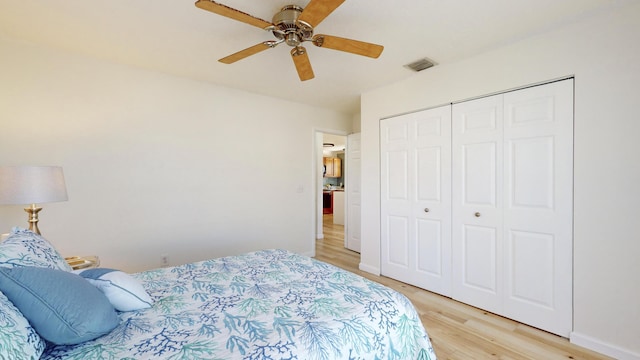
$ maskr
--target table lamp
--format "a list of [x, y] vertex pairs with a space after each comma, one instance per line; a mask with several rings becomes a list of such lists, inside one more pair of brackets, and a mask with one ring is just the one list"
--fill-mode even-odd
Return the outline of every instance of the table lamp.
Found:
[[0, 166], [0, 204], [5, 205], [31, 204], [30, 207], [24, 209], [29, 215], [29, 230], [39, 234], [41, 233], [38, 227], [38, 212], [43, 209], [37, 206], [38, 203], [44, 203], [64, 201], [68, 200], [65, 182], [62, 168], [57, 166]]

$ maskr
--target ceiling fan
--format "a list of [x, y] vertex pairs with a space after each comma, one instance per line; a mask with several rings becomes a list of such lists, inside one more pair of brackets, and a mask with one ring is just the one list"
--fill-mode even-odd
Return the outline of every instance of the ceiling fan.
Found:
[[195, 5], [199, 8], [272, 32], [277, 40], [265, 41], [218, 60], [227, 65], [268, 49], [275, 47], [283, 42], [292, 47], [291, 55], [301, 81], [309, 80], [315, 77], [305, 47], [301, 45], [307, 40], [317, 46], [342, 51], [378, 59], [383, 50], [383, 46], [351, 39], [321, 34], [314, 35], [314, 28], [346, 0], [311, 0], [305, 8], [295, 5], [287, 5], [273, 16], [272, 23], [211, 0], [196, 0]]

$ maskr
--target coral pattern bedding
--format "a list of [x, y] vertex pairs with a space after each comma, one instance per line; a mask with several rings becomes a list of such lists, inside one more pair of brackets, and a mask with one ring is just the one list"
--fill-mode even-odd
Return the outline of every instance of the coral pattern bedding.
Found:
[[427, 334], [414, 308], [407, 298], [389, 288], [328, 264], [283, 250], [266, 250], [134, 274], [153, 300], [152, 308], [118, 313], [120, 324], [105, 336], [76, 345], [48, 345], [41, 358], [46, 360], [91, 359], [276, 359], [324, 360], [345, 359], [436, 359]]

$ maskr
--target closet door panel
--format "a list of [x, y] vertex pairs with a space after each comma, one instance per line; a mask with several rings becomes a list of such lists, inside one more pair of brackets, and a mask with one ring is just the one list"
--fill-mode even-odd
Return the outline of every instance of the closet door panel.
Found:
[[412, 246], [413, 229], [410, 225], [411, 221], [411, 210], [405, 205], [410, 201], [412, 185], [411, 181], [413, 177], [412, 170], [409, 166], [413, 154], [410, 148], [410, 140], [409, 124], [406, 120], [394, 123], [390, 123], [382, 129], [381, 136], [384, 141], [387, 150], [381, 156], [383, 169], [382, 173], [387, 175], [382, 177], [381, 182], [383, 197], [382, 201], [385, 205], [386, 211], [382, 216], [381, 227], [383, 238], [389, 239], [383, 245], [382, 254], [384, 254], [386, 263], [396, 272], [407, 272], [411, 267], [409, 255], [409, 250]]
[[509, 286], [510, 290], [509, 295], [513, 300], [531, 304], [538, 307], [553, 308], [554, 304], [553, 292], [554, 276], [554, 248], [556, 240], [554, 234], [549, 234], [510, 230], [507, 237], [511, 255], [511, 266], [510, 270], [512, 282]]
[[410, 122], [405, 119], [393, 122], [381, 122], [381, 144], [385, 150], [381, 152], [381, 202], [384, 208], [381, 214], [381, 233], [382, 237], [381, 250], [383, 269], [385, 268], [393, 274], [405, 274], [410, 272], [413, 266], [410, 256], [410, 250], [414, 245], [414, 230], [412, 224], [411, 210], [407, 205], [413, 196], [411, 192], [413, 188], [413, 170], [409, 165], [414, 161], [411, 146], [414, 137], [411, 133]]
[[452, 113], [452, 185], [452, 278], [452, 294], [455, 299], [498, 313], [502, 307], [502, 288], [501, 281], [503, 241], [502, 226], [502, 155], [503, 151], [502, 134], [503, 107], [502, 96], [498, 95], [454, 105]]
[[387, 235], [391, 241], [388, 242], [384, 252], [387, 254], [387, 261], [389, 264], [399, 268], [407, 270], [410, 266], [409, 259], [410, 238], [409, 219], [407, 216], [389, 216], [386, 218], [387, 224], [386, 223]]
[[554, 138], [550, 136], [540, 136], [508, 141], [508, 150], [507, 157], [512, 160], [507, 166], [508, 187], [511, 191], [507, 194], [509, 209], [521, 208], [526, 209], [552, 209], [554, 205]]
[[504, 135], [505, 147], [504, 230], [506, 235], [505, 282], [505, 315], [562, 336], [568, 336], [572, 328], [572, 239], [573, 209], [573, 79], [511, 92], [504, 95], [505, 117]]
[[415, 177], [416, 195], [412, 206], [416, 222], [417, 246], [415, 250], [416, 262], [416, 274], [421, 280], [419, 286], [444, 295], [450, 295], [451, 281], [451, 106], [447, 106], [415, 113], [412, 117], [415, 121], [416, 179]]
[[408, 165], [409, 165], [409, 151], [405, 149], [401, 150], [397, 150], [389, 151], [386, 155], [387, 173], [394, 175], [387, 178], [386, 185], [388, 197], [389, 200], [406, 201], [409, 199], [409, 193], [410, 185], [409, 183], [410, 177]]
[[[450, 220], [451, 204], [451, 150], [450, 105], [442, 108], [432, 109], [387, 119], [381, 121], [381, 223], [382, 229], [381, 268], [382, 274], [444, 295], [450, 295], [451, 279], [451, 224]], [[401, 224], [399, 218], [406, 219], [406, 223]]]
[[417, 268], [418, 272], [423, 272], [428, 274], [433, 277], [440, 278], [445, 272], [442, 256], [443, 250], [443, 235], [442, 222], [437, 220], [417, 219], [416, 225], [418, 242], [417, 243]]
[[[416, 193], [415, 206], [417, 239], [416, 264], [417, 272], [422, 272], [433, 278], [440, 279], [449, 271], [443, 268], [443, 256], [449, 256], [445, 249], [444, 238], [450, 238], [449, 216], [445, 212], [450, 211], [448, 206], [442, 207], [442, 181], [443, 161], [449, 161], [449, 154], [443, 154], [442, 144], [431, 144], [420, 137], [420, 133], [418, 133], [416, 152]], [[444, 188], [449, 188], [450, 184], [446, 184]], [[446, 228], [443, 229], [443, 219], [445, 223]], [[429, 121], [432, 123], [437, 121]]]
[[462, 191], [462, 201], [465, 206], [486, 206], [494, 208], [497, 206], [497, 150], [500, 145], [496, 142], [484, 142], [461, 145], [461, 159], [462, 167], [461, 171]]
[[416, 158], [417, 178], [421, 180], [416, 180], [417, 192], [417, 200], [427, 202], [431, 201], [436, 202], [442, 202], [441, 196], [442, 160], [443, 155], [441, 146], [428, 146], [416, 149]]
[[463, 229], [463, 277], [462, 279], [464, 286], [493, 295], [498, 294], [497, 283], [497, 260], [496, 256], [497, 252], [497, 245], [496, 228], [471, 225], [465, 225]]

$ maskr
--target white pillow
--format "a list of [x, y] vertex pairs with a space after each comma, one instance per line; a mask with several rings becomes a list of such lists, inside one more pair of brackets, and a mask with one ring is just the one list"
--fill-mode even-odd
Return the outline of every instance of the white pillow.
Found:
[[121, 271], [107, 268], [93, 268], [89, 269], [74, 270], [73, 272], [84, 278], [104, 293], [116, 310], [121, 311], [130, 311], [143, 309], [151, 307], [153, 301], [140, 283], [136, 279]]

